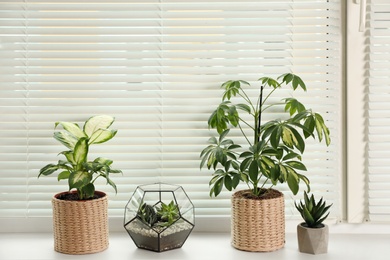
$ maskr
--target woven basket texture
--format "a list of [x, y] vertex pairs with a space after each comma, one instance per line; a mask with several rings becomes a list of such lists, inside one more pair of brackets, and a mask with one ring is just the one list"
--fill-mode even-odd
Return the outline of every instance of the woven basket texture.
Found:
[[232, 209], [231, 232], [232, 240], [231, 242], [234, 247], [240, 250], [255, 252], [265, 252], [274, 251], [283, 247], [285, 243], [285, 230], [284, 197], [282, 193], [277, 191], [281, 197], [259, 200], [244, 198], [241, 194], [244, 192], [248, 192], [251, 190], [246, 190], [244, 191], [238, 191], [232, 195]]
[[62, 193], [56, 195], [52, 198], [53, 216], [54, 244], [55, 251], [62, 253], [75, 255], [95, 253], [100, 252], [108, 248], [109, 241], [108, 226], [108, 215], [107, 211], [108, 203], [107, 195], [102, 192], [94, 192], [104, 195], [104, 196], [98, 199], [79, 201], [74, 201], [60, 200], [56, 198]]

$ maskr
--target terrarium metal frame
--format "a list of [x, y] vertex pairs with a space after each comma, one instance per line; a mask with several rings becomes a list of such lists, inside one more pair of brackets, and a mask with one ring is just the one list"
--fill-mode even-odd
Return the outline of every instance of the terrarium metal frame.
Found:
[[182, 187], [177, 185], [159, 183], [138, 186], [129, 200], [125, 208], [124, 227], [138, 248], [159, 252], [170, 250], [182, 247], [195, 226], [195, 210], [191, 201]]

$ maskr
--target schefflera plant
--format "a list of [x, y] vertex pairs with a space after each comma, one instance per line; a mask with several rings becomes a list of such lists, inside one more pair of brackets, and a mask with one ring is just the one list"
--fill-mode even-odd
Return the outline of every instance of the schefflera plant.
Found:
[[117, 193], [117, 187], [110, 177], [110, 173], [122, 173], [121, 170], [111, 168], [112, 160], [105, 158], [99, 157], [91, 161], [88, 160], [88, 154], [91, 145], [104, 143], [116, 136], [117, 130], [108, 129], [113, 123], [115, 119], [113, 117], [105, 115], [92, 116], [87, 120], [82, 129], [78, 124], [70, 122], [55, 122], [55, 128], [62, 125], [63, 131], [58, 132], [54, 132], [54, 138], [70, 150], [68, 150], [59, 153], [67, 160], [59, 160], [57, 164], [48, 164], [41, 169], [38, 177], [50, 175], [55, 172], [60, 171], [58, 175], [58, 181], [68, 179], [69, 191], [76, 188], [79, 200], [93, 198], [95, 191], [95, 187], [94, 183], [98, 177], [102, 177], [106, 179], [107, 183], [113, 187]]
[[[310, 191], [310, 180], [300, 171], [307, 171], [306, 167], [302, 162], [302, 156], [305, 150], [305, 139], [310, 137], [317, 138], [320, 142], [325, 138], [326, 146], [330, 144], [330, 133], [321, 115], [307, 108], [295, 98], [286, 98], [277, 103], [268, 102], [269, 98], [284, 85], [291, 85], [294, 91], [300, 88], [306, 91], [306, 85], [300, 77], [291, 73], [280, 75], [277, 79], [266, 77], [259, 78], [261, 85], [258, 97], [251, 98], [244, 89], [253, 87], [248, 82], [241, 80], [234, 81], [230, 80], [222, 84], [221, 88], [225, 90], [222, 97], [222, 101], [209, 117], [208, 122], [209, 128], [216, 129], [219, 135], [209, 138], [209, 144], [201, 153], [201, 168], [205, 166], [209, 169], [213, 169], [214, 173], [210, 181], [210, 196], [218, 196], [224, 187], [230, 191], [236, 188], [240, 182], [246, 183], [255, 197], [261, 197], [270, 188], [278, 184], [287, 182], [289, 188], [295, 196], [299, 190], [299, 183], [301, 179], [307, 186], [308, 191]], [[274, 119], [267, 122], [262, 122], [262, 115], [273, 106], [283, 106], [287, 117]], [[238, 128], [247, 143], [246, 147], [236, 144], [233, 140], [228, 138], [231, 128]], [[242, 103], [232, 103], [233, 98], [245, 101]], [[270, 88], [267, 95], [263, 98], [265, 87]], [[240, 113], [248, 114], [251, 120], [244, 120], [249, 117], [241, 116]]]

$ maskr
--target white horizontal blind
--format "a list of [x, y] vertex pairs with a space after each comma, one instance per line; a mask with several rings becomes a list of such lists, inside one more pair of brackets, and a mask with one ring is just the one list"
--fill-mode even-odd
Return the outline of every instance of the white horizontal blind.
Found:
[[[124, 207], [137, 185], [160, 181], [182, 185], [195, 205], [197, 216], [228, 216], [230, 212], [230, 193], [224, 192], [217, 198], [209, 198], [208, 189], [211, 172], [199, 169], [199, 155], [211, 133], [207, 127], [208, 116], [220, 101], [222, 92], [218, 85], [229, 79], [242, 79], [253, 82], [263, 75], [275, 76], [291, 71], [300, 75], [308, 85], [308, 93], [293, 94], [308, 106], [323, 114], [331, 131], [333, 144], [329, 147], [309, 141], [304, 159], [314, 192], [333, 203], [332, 216], [340, 219], [341, 136], [341, 22], [340, 1], [313, 0], [255, 1], [192, 1], [148, 0], [142, 1], [120, 0], [107, 1], [45, 0], [6, 1], [0, 0], [0, 114], [1, 118], [0, 141], [0, 217], [30, 217], [51, 216], [50, 198], [54, 193], [68, 189], [65, 182], [57, 183], [55, 176], [37, 179], [38, 170], [48, 163], [57, 161], [59, 152], [64, 150], [52, 137], [54, 121], [84, 122], [90, 115], [107, 114], [117, 117], [113, 127], [119, 130], [117, 136], [105, 144], [92, 147], [93, 155], [114, 159], [114, 165], [125, 173], [112, 179], [117, 183], [119, 192], [115, 195], [109, 186], [102, 185], [98, 188], [108, 192], [110, 197], [110, 216], [122, 216]], [[286, 217], [298, 216], [293, 204], [294, 198], [282, 184], [279, 189], [286, 191]], [[281, 91], [281, 97], [290, 96], [291, 91]], [[274, 115], [268, 114], [263, 120], [271, 119]], [[259, 90], [253, 90], [252, 94], [256, 96]]]
[[367, 2], [367, 23], [366, 27], [367, 47], [368, 52], [366, 64], [367, 66], [368, 102], [368, 158], [369, 186], [369, 217], [371, 221], [390, 221], [390, 164], [389, 160], [390, 150], [390, 66], [389, 62], [390, 58], [390, 2], [383, 0], [371, 0]]

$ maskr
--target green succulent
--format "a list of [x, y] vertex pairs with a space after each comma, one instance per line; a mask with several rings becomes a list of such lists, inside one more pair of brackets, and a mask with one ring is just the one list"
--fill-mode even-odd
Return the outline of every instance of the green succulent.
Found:
[[140, 207], [138, 211], [137, 216], [144, 222], [148, 224], [152, 227], [153, 226], [154, 226], [157, 221], [157, 214], [153, 206], [143, 203]]
[[60, 171], [57, 180], [68, 179], [69, 190], [76, 189], [80, 200], [92, 198], [95, 192], [94, 182], [98, 177], [102, 177], [106, 179], [107, 183], [113, 187], [117, 192], [116, 184], [110, 178], [110, 173], [121, 173], [121, 171], [111, 168], [113, 161], [105, 158], [99, 157], [90, 162], [88, 159], [88, 154], [91, 145], [103, 143], [113, 138], [116, 134], [117, 130], [108, 129], [115, 120], [113, 117], [104, 115], [90, 117], [81, 129], [78, 124], [69, 122], [55, 122], [55, 128], [60, 125], [65, 130], [54, 133], [54, 138], [69, 149], [60, 153], [67, 160], [59, 160], [57, 164], [48, 164], [41, 169], [38, 177], [50, 175], [55, 172]]
[[322, 198], [316, 203], [313, 193], [309, 198], [305, 190], [304, 195], [304, 204], [301, 200], [299, 204], [298, 205], [295, 201], [295, 206], [300, 213], [306, 224], [309, 228], [319, 228], [323, 226], [322, 222], [327, 218], [330, 212], [326, 213], [333, 204], [326, 206], [326, 202]]
[[178, 207], [177, 206], [172, 200], [169, 204], [166, 204], [162, 202], [160, 207], [158, 208], [157, 213], [158, 216], [160, 220], [159, 226], [165, 227], [169, 226], [175, 222], [179, 217], [180, 216]]
[[159, 205], [152, 206], [145, 203], [142, 204], [139, 209], [137, 215], [143, 222], [148, 224], [151, 227], [159, 227], [163, 228], [171, 225], [179, 219], [180, 215], [179, 210], [176, 204], [172, 200], [168, 205], [163, 202]]

